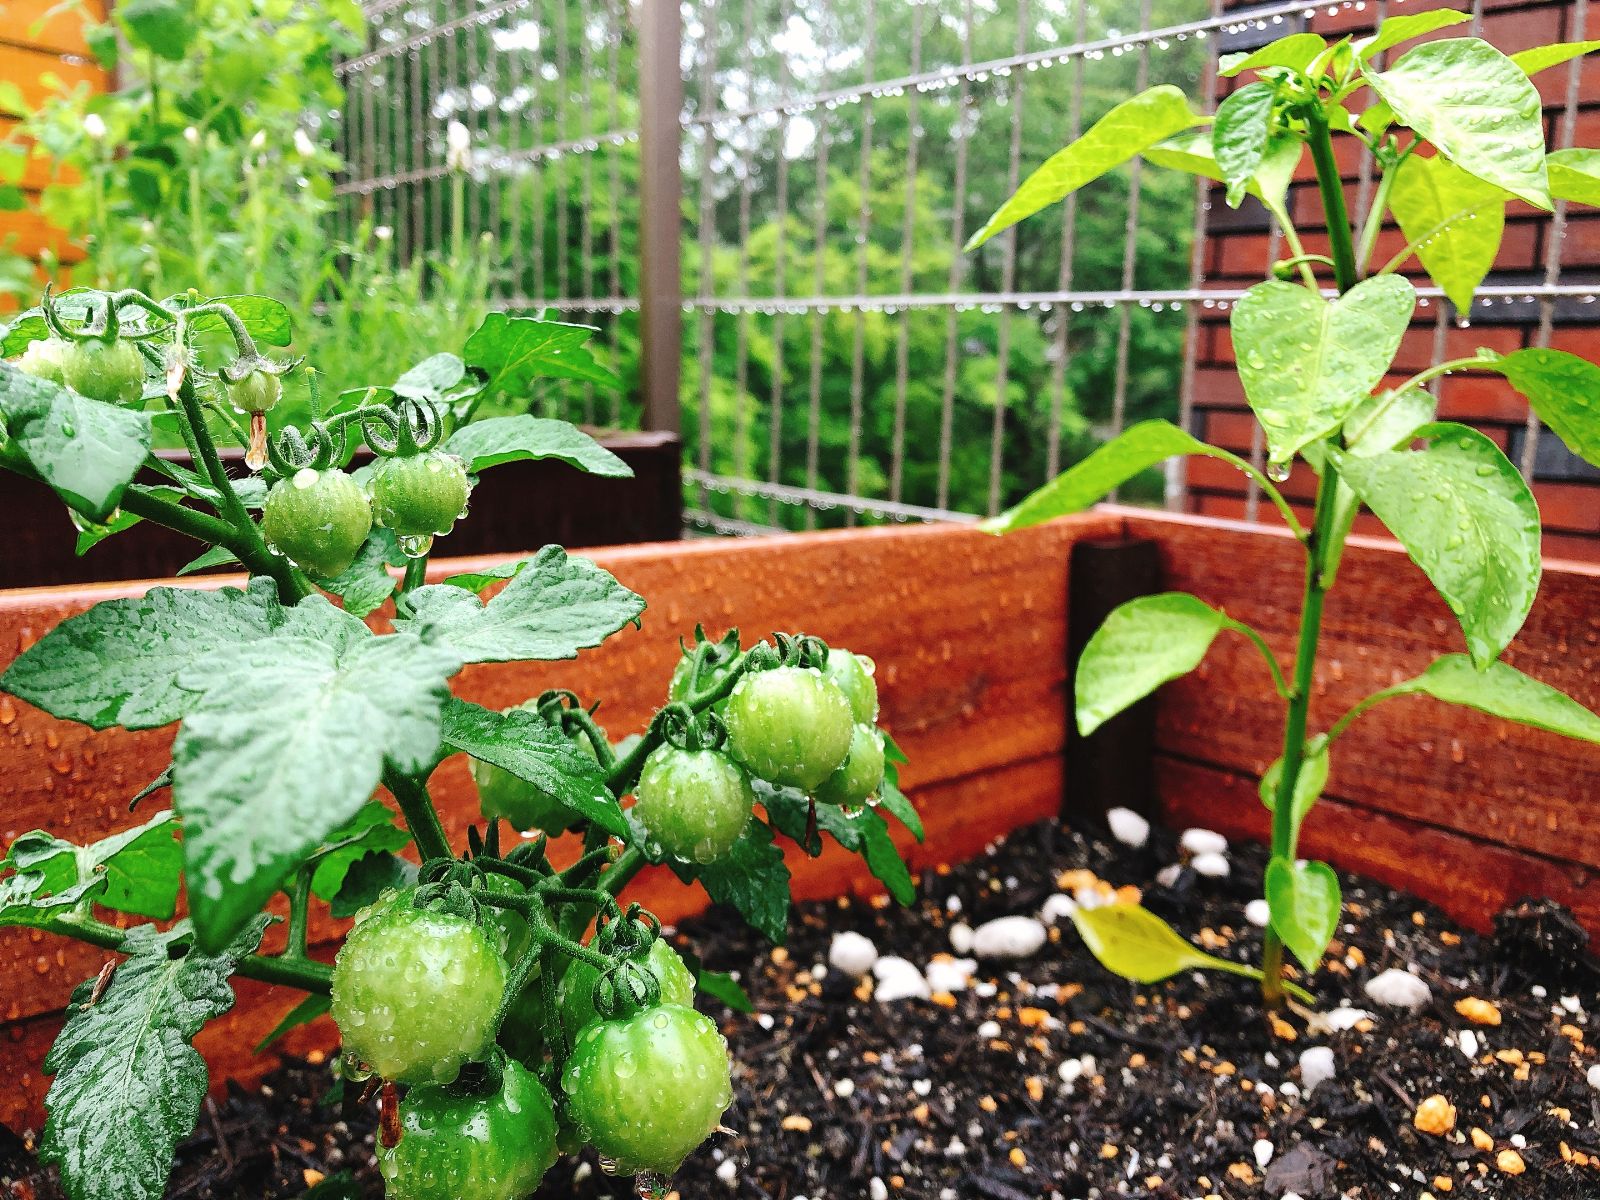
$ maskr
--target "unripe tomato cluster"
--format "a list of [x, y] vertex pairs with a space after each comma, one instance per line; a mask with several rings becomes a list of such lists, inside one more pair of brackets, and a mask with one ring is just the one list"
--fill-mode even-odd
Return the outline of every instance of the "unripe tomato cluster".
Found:
[[[341, 1031], [344, 1058], [408, 1088], [398, 1107], [399, 1137], [382, 1139], [377, 1154], [390, 1200], [519, 1200], [531, 1193], [561, 1152], [592, 1144], [608, 1169], [621, 1173], [669, 1174], [717, 1128], [731, 1099], [731, 1068], [725, 1040], [712, 1021], [692, 1008], [695, 981], [679, 955], [658, 938], [636, 962], [657, 984], [658, 1000], [609, 1019], [596, 1009], [597, 967], [573, 960], [554, 990], [557, 1022], [572, 1051], [563, 1055], [545, 1042], [542, 981], [534, 977], [508, 1009], [496, 1043], [495, 1025], [510, 978], [508, 962], [527, 950], [528, 925], [507, 925], [507, 909], [483, 905], [478, 920], [416, 904], [415, 889], [387, 895], [362, 913], [334, 963], [331, 1012]], [[488, 891], [520, 890], [520, 884], [492, 875], [484, 883]]]

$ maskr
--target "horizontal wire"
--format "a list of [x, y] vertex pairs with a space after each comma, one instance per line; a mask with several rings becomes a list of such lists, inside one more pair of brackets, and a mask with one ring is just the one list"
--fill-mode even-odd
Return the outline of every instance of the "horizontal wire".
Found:
[[427, 45], [439, 38], [475, 25], [484, 25], [503, 15], [532, 7], [533, 0], [503, 0], [480, 10], [430, 28], [410, 37], [345, 60], [335, 65], [334, 72], [341, 76], [363, 73], [370, 67], [384, 60]]
[[769, 536], [791, 532], [784, 528], [725, 517], [697, 508], [685, 509], [684, 518], [687, 523], [723, 536], [750, 537]]
[[[595, 153], [603, 148], [620, 146], [638, 141], [639, 133], [634, 129], [621, 129], [492, 154], [481, 155], [469, 170], [469, 174], [500, 172], [515, 164], [541, 160], [554, 160], [569, 154]], [[364, 195], [446, 176], [452, 169], [444, 159], [428, 166], [384, 175], [348, 180], [337, 185], [334, 190], [336, 195], [358, 194]]]
[[978, 519], [976, 514], [939, 508], [915, 505], [798, 486], [778, 484], [718, 474], [691, 468], [684, 471], [684, 482], [704, 487], [713, 492], [771, 499], [784, 503], [807, 506], [822, 511], [845, 507], [860, 515], [871, 513], [901, 520], [973, 522]]

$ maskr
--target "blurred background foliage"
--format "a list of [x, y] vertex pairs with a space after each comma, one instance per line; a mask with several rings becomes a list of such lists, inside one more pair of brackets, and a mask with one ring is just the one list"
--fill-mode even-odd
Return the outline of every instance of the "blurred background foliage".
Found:
[[[409, 121], [404, 151], [416, 165], [445, 162], [449, 122], [465, 125], [472, 147], [446, 176], [369, 195], [336, 193], [336, 181], [383, 173], [355, 94], [347, 98], [334, 63], [376, 44], [355, 0], [127, 0], [88, 39], [98, 57], [119, 67], [116, 92], [63, 89], [25, 113], [0, 150], [0, 186], [16, 182], [30, 152], [53, 164], [39, 206], [88, 253], [70, 272], [73, 282], [131, 284], [153, 292], [270, 293], [293, 307], [301, 352], [321, 370], [329, 392], [392, 379], [426, 348], [457, 346], [486, 309], [578, 296], [637, 296], [637, 141], [547, 159], [534, 148], [638, 124], [636, 36], [626, 21], [620, 39], [585, 0], [534, 0], [509, 23], [466, 24], [442, 74], [417, 98], [403, 53], [363, 71], [359, 82]], [[837, 304], [797, 313], [686, 313], [683, 381], [685, 458], [719, 474], [808, 485], [813, 431], [817, 488], [886, 497], [892, 488], [901, 337], [905, 338], [903, 501], [980, 512], [987, 506], [990, 438], [1006, 340], [1003, 502], [1042, 482], [1053, 424], [1063, 467], [1096, 445], [1111, 416], [1119, 316], [1112, 308], [919, 307], [896, 313]], [[961, 261], [955, 222], [970, 233], [1008, 192], [1013, 107], [1022, 91], [1018, 157], [1024, 174], [1069, 140], [1074, 73], [1081, 70], [1083, 128], [1138, 84], [1137, 53], [1092, 55], [1044, 70], [982, 77], [966, 85], [898, 95], [687, 130], [684, 149], [685, 295], [715, 298], [1002, 291], [1003, 238]], [[937, 0], [914, 5], [853, 0], [727, 0], [686, 8], [685, 90], [691, 119], [911, 72], [914, 52], [930, 67], [1132, 32], [1141, 17], [1123, 0]], [[1187, 286], [1196, 189], [1190, 178], [1147, 168], [1140, 176], [1134, 287]], [[1069, 263], [1073, 289], [1119, 291], [1130, 192], [1126, 168], [1079, 194]], [[1130, 308], [1126, 421], [1176, 412], [1184, 323], [1181, 312]], [[532, 410], [626, 428], [639, 422], [636, 317], [600, 315], [599, 347], [631, 387], [617, 398], [565, 386], [525, 399]], [[1063, 210], [1019, 226], [1012, 292], [1048, 292], [1061, 286]], [[1152, 50], [1149, 79], [1197, 90], [1208, 46], [1189, 40]], [[838, 523], [843, 516], [712, 495], [721, 514], [791, 525]], [[460, 15], [448, 0], [420, 0], [374, 18], [400, 37]], [[1203, 16], [1196, 0], [1145, 0], [1147, 28]], [[589, 72], [554, 78], [550, 31], [559, 29]], [[937, 454], [948, 388], [952, 453], [942, 488]], [[8, 263], [0, 283], [21, 295], [34, 286], [31, 271]], [[701, 459], [701, 394], [707, 398], [708, 454]], [[1066, 319], [1065, 359], [1057, 364], [1058, 321]], [[774, 471], [772, 400], [780, 394]], [[0, 106], [27, 108], [0, 89]]]

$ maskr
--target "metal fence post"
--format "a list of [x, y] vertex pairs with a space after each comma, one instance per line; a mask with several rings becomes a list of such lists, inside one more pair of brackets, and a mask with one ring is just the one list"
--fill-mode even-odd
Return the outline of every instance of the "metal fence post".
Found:
[[640, 318], [643, 421], [645, 429], [677, 433], [680, 428], [680, 388], [682, 337], [681, 210], [681, 155], [684, 91], [680, 59], [683, 22], [678, 0], [644, 0], [640, 10], [639, 66], [641, 187], [640, 204]]

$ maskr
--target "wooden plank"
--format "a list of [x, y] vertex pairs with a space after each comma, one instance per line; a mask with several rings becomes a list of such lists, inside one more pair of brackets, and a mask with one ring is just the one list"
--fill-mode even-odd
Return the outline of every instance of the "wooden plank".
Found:
[[110, 75], [91, 60], [64, 58], [52, 52], [0, 41], [0, 77], [14, 82], [20, 89], [26, 103], [34, 107], [57, 93], [63, 85], [68, 90], [83, 84], [96, 91], [106, 90], [110, 82]]
[[[1414, 696], [1390, 702], [1356, 724], [1335, 747], [1329, 794], [1361, 808], [1426, 822], [1534, 854], [1594, 867], [1600, 865], [1600, 748]], [[1458, 626], [1423, 575], [1391, 540], [1353, 538], [1326, 610], [1322, 657], [1312, 705], [1312, 730], [1325, 728], [1361, 697], [1424, 669], [1435, 656], [1464, 648]], [[1279, 531], [1240, 524], [1123, 510], [1131, 533], [1161, 540], [1170, 588], [1193, 592], [1260, 631], [1285, 665], [1291, 661], [1302, 586], [1302, 554], [1294, 540]], [[1261, 773], [1278, 754], [1282, 709], [1256, 651], [1242, 639], [1223, 637], [1198, 671], [1164, 689], [1161, 705], [1160, 744], [1175, 755], [1244, 776]], [[1596, 709], [1600, 702], [1600, 566], [1548, 562], [1538, 601], [1506, 661]]]
[[[1338, 800], [1326, 798], [1313, 809], [1304, 826], [1301, 852], [1430, 900], [1463, 925], [1489, 932], [1495, 914], [1523, 897], [1549, 897], [1569, 907], [1591, 932], [1600, 935], [1600, 870], [1540, 856], [1413, 819], [1382, 814]], [[1202, 825], [1232, 838], [1265, 841], [1270, 837], [1269, 814], [1260, 803], [1255, 779], [1163, 755], [1158, 764], [1163, 800], [1162, 820], [1176, 829]]]
[[[849, 531], [746, 542], [706, 541], [608, 549], [591, 556], [651, 602], [640, 630], [627, 630], [570, 663], [472, 666], [456, 680], [459, 695], [498, 708], [560, 685], [605, 702], [600, 715], [615, 736], [644, 727], [663, 695], [683, 638], [702, 620], [716, 630], [737, 624], [751, 640], [775, 629], [802, 629], [876, 658], [885, 722], [912, 758], [903, 778], [909, 789], [988, 775], [1017, 763], [1059, 758], [1064, 738], [1065, 599], [1070, 545], [1079, 537], [1112, 534], [1119, 519], [1091, 515], [1000, 539], [958, 526]], [[0, 836], [4, 843], [30, 828], [43, 827], [86, 842], [134, 824], [125, 801], [166, 765], [171, 731], [95, 731], [50, 717], [24, 702], [0, 695], [0, 770], [9, 790]], [[8, 1000], [12, 1020], [59, 1008], [93, 956], [0, 930], [0, 976], [23, 981]], [[0, 669], [62, 619], [103, 599], [143, 593], [149, 583], [0, 592]], [[431, 781], [448, 832], [458, 845], [478, 810], [462, 755], [443, 763]], [[434, 563], [429, 578], [489, 565], [495, 558]], [[1007, 818], [980, 808], [970, 818], [986, 829]], [[202, 588], [239, 580], [231, 577], [195, 583]]]
[[0, 237], [11, 251], [30, 259], [38, 260], [48, 252], [65, 264], [73, 264], [84, 260], [85, 252], [82, 246], [73, 242], [65, 232], [53, 226], [36, 210], [25, 209], [0, 214]]
[[[991, 841], [1014, 828], [1055, 815], [1062, 790], [1061, 758], [1054, 755], [992, 770], [980, 776], [928, 785], [911, 794], [927, 824], [927, 842], [919, 846], [896, 824], [896, 840], [914, 871], [975, 856]], [[238, 1005], [227, 1017], [207, 1027], [197, 1043], [206, 1055], [216, 1087], [228, 1078], [252, 1083], [279, 1061], [275, 1056], [256, 1057], [253, 1048], [301, 996], [293, 990], [240, 980]], [[43, 1119], [42, 1100], [49, 1081], [39, 1072], [43, 1057], [61, 1024], [53, 1009], [18, 1022], [13, 1015], [7, 1038], [0, 1038], [0, 1076], [17, 1082], [0, 1097], [0, 1122], [15, 1128], [38, 1127]], [[786, 842], [794, 896], [800, 901], [826, 899], [845, 894], [874, 895], [883, 891], [858, 857], [846, 854], [830, 842], [821, 857], [810, 859]], [[682, 886], [664, 867], [643, 873], [628, 893], [670, 925], [703, 912], [707, 901], [702, 889]], [[330, 1020], [324, 1020], [291, 1036], [283, 1048], [301, 1054], [313, 1049], [332, 1050], [338, 1038]], [[91, 976], [107, 958], [104, 952], [88, 947], [73, 948], [73, 972], [79, 979]], [[313, 952], [325, 960], [334, 953], [333, 928], [325, 928], [325, 937]], [[0, 965], [0, 975], [24, 979], [26, 972], [9, 964]]]

